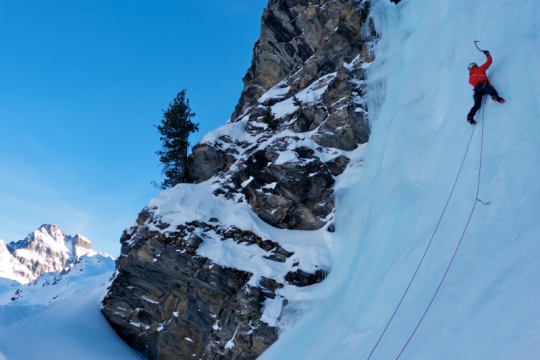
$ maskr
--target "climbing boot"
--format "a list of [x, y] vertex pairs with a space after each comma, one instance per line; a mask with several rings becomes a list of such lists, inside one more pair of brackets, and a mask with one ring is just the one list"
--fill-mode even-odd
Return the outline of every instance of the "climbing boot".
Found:
[[476, 121], [471, 117], [468, 117], [467, 120], [471, 125], [476, 125]]

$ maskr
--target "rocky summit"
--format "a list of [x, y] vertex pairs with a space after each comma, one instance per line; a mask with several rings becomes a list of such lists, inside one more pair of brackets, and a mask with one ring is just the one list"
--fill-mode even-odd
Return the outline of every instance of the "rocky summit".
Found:
[[193, 149], [188, 174], [188, 183], [165, 191], [142, 211], [134, 224], [124, 231], [121, 239], [122, 249], [117, 264], [116, 276], [103, 303], [103, 314], [119, 335], [131, 346], [150, 359], [255, 359], [278, 338], [281, 321], [291, 307], [288, 289], [306, 287], [322, 281], [330, 269], [325, 266], [322, 255], [304, 255], [311, 247], [308, 234], [304, 243], [283, 239], [289, 234], [279, 233], [279, 229], [323, 231], [332, 231], [334, 204], [332, 186], [349, 164], [349, 153], [369, 140], [370, 130], [364, 98], [365, 72], [373, 60], [371, 50], [377, 38], [370, 16], [370, 1], [346, 0], [270, 0], [262, 18], [261, 37], [254, 46], [252, 64], [243, 80], [245, 86], [231, 119], [224, 125], [206, 135]]
[[35, 231], [26, 236], [23, 240], [11, 242], [7, 245], [0, 239], [0, 277], [16, 280], [22, 283], [26, 283], [34, 280], [43, 274], [54, 272], [61, 272], [67, 270], [75, 264], [82, 256], [95, 253], [92, 249], [90, 240], [78, 234], [71, 236], [61, 230], [57, 225], [51, 224], [44, 224]]

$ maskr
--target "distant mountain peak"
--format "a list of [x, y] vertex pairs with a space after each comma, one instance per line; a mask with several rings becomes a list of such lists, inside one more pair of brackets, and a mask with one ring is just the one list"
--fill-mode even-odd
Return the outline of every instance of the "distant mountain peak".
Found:
[[35, 233], [39, 232], [48, 234], [52, 237], [56, 239], [57, 238], [64, 237], [68, 236], [68, 234], [64, 232], [55, 224], [42, 224], [35, 232]]
[[23, 240], [13, 241], [6, 246], [3, 241], [0, 244], [0, 277], [4, 277], [16, 280], [20, 282], [27, 282], [32, 281], [44, 273], [63, 271], [73, 266], [82, 256], [96, 254], [92, 249], [90, 240], [78, 234], [72, 236], [64, 232], [56, 224], [43, 224], [36, 230], [27, 235]]

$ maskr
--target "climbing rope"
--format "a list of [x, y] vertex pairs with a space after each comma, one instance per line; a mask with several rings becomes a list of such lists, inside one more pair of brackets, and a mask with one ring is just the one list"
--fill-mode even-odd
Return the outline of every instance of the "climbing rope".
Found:
[[428, 305], [413, 331], [405, 344], [396, 358], [398, 360], [401, 356], [415, 334], [427, 313], [431, 307], [435, 298], [437, 295], [447, 275], [459, 249], [477, 204], [479, 201], [486, 204], [479, 199], [479, 195], [481, 175], [483, 152], [484, 129], [485, 107], [485, 103], [486, 101], [484, 97], [483, 111], [482, 114], [482, 127], [481, 138], [480, 155], [478, 175], [478, 179], [475, 200], [461, 236], [450, 261], [444, 274], [437, 288]]
[[[451, 190], [439, 219], [429, 241], [422, 256], [414, 273], [403, 294], [394, 311], [366, 360], [370, 360], [372, 356], [393, 320], [409, 290], [416, 277], [437, 232], [440, 224], [444, 216], [455, 189], [456, 185], [458, 181], [472, 141], [476, 126], [474, 125], [461, 163], [456, 177]], [[460, 245], [477, 202], [478, 201], [488, 205], [478, 198], [480, 183], [480, 174], [482, 158], [483, 138], [484, 122], [482, 119], [482, 133], [481, 142], [480, 165], [479, 175], [477, 188], [476, 199], [468, 221], [457, 248], [456, 249], [447, 270], [428, 307], [411, 335], [399, 354], [396, 360], [400, 357], [417, 330], [430, 307], [443, 282]]]

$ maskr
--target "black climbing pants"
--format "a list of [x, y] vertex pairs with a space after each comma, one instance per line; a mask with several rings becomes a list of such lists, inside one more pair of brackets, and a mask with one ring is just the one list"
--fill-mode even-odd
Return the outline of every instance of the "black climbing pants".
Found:
[[474, 104], [469, 113], [467, 117], [470, 118], [474, 117], [477, 111], [480, 109], [483, 96], [485, 95], [489, 95], [498, 99], [498, 94], [494, 87], [490, 84], [486, 82], [481, 82], [475, 87], [473, 96], [474, 100]]

